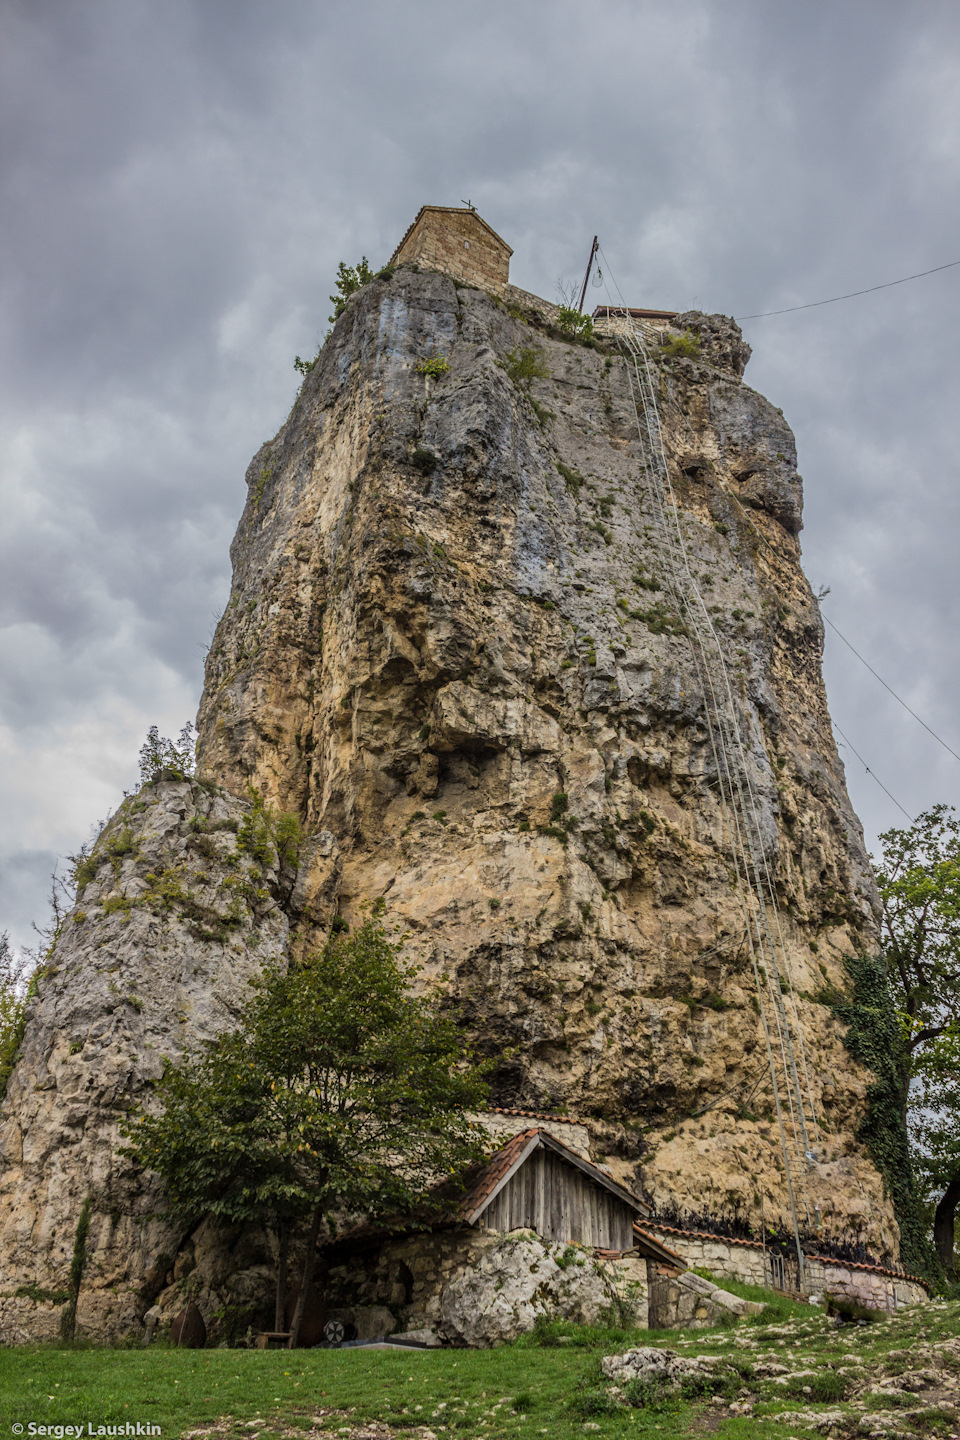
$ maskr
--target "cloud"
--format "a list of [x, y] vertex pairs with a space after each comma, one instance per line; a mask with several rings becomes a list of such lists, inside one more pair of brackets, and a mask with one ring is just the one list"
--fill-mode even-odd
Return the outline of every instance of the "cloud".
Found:
[[[313, 354], [327, 326], [328, 296], [338, 259], [384, 261], [421, 203], [472, 201], [513, 246], [516, 283], [551, 296], [557, 276], [579, 277], [593, 232], [599, 232], [611, 277], [635, 303], [743, 314], [821, 298], [955, 259], [960, 200], [953, 180], [960, 143], [960, 24], [955, 6], [816, 1], [792, 8], [754, 0], [597, 0], [590, 8], [564, 0], [367, 3], [237, 0], [108, 0], [89, 8], [50, 0], [9, 0], [0, 19], [0, 201], [4, 216], [0, 349], [6, 405], [0, 428], [0, 570], [1, 920], [27, 939], [29, 917], [41, 914], [51, 856], [73, 849], [136, 776], [136, 752], [149, 723], [172, 735], [196, 707], [210, 623], [229, 592], [229, 540], [242, 507], [247, 459], [280, 425], [296, 391], [293, 354]], [[955, 561], [959, 538], [953, 408], [958, 271], [873, 296], [745, 325], [755, 354], [746, 378], [782, 408], [797, 433], [807, 498], [804, 552], [810, 577], [832, 586], [829, 615], [959, 750]], [[958, 795], [957, 767], [832, 639], [825, 666], [836, 719], [909, 811]], [[876, 784], [850, 760], [851, 791], [871, 832], [900, 819]]]

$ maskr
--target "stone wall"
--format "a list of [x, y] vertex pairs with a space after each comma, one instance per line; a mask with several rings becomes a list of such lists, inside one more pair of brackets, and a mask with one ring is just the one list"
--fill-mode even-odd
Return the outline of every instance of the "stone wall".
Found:
[[[586, 1160], [592, 1161], [590, 1133], [586, 1126], [567, 1117], [542, 1116], [535, 1112], [505, 1111], [485, 1111], [475, 1116], [492, 1138], [501, 1140], [504, 1144], [522, 1130], [536, 1126], [551, 1135]], [[605, 1165], [601, 1169], [608, 1170]]]
[[[883, 1268], [843, 1262], [826, 1257], [807, 1256], [805, 1260], [804, 1291], [812, 1295], [836, 1294], [876, 1309], [893, 1310], [907, 1304], [924, 1303], [929, 1298], [925, 1287], [913, 1277], [901, 1276]], [[681, 1232], [673, 1228], [662, 1228], [646, 1223], [644, 1229], [675, 1251], [690, 1268], [704, 1268], [719, 1279], [735, 1279], [744, 1283], [767, 1286], [778, 1285], [779, 1280], [769, 1251], [761, 1246], [731, 1238]], [[784, 1261], [785, 1289], [798, 1289], [796, 1258]]]
[[805, 1261], [806, 1284], [810, 1293], [831, 1294], [855, 1300], [872, 1308], [893, 1311], [905, 1305], [928, 1302], [929, 1296], [925, 1287], [913, 1277], [900, 1276], [877, 1267], [854, 1266], [826, 1259], [810, 1257]]
[[419, 264], [502, 297], [508, 279], [510, 251], [471, 210], [428, 208], [418, 219], [395, 253], [393, 260], [396, 265]]
[[593, 322], [597, 334], [608, 336], [633, 335], [639, 328], [645, 341], [656, 346], [665, 342], [675, 330], [675, 322], [666, 318], [639, 318], [622, 315], [611, 315], [604, 317], [599, 317]]
[[762, 1313], [763, 1303], [748, 1301], [734, 1295], [691, 1271], [682, 1272], [651, 1261], [648, 1265], [648, 1325], [650, 1329], [704, 1328], [721, 1323], [732, 1313], [740, 1317]]
[[558, 305], [512, 284], [508, 283], [504, 288], [502, 297], [508, 307], [526, 313], [530, 316], [537, 316], [548, 324], [556, 324], [559, 311]]

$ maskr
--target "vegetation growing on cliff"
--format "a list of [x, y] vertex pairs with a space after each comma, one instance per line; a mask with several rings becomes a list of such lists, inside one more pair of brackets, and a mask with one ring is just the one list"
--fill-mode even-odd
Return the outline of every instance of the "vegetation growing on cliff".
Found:
[[[349, 266], [344, 262], [339, 262], [335, 284], [336, 293], [329, 296], [335, 311], [329, 318], [332, 324], [340, 317], [352, 295], [374, 279], [388, 280], [394, 275], [394, 269], [388, 265], [374, 273], [364, 255], [356, 266]], [[308, 368], [312, 368], [315, 361], [310, 363]]]
[[528, 393], [535, 378], [549, 378], [549, 371], [544, 360], [542, 351], [534, 347], [522, 346], [506, 352], [504, 368], [516, 387]]
[[939, 1268], [931, 1246], [924, 1209], [912, 1169], [904, 1110], [904, 1090], [909, 1081], [909, 1060], [883, 957], [858, 955], [846, 961], [853, 988], [848, 995], [833, 997], [833, 1009], [846, 1028], [845, 1044], [853, 1057], [873, 1072], [875, 1079], [867, 1094], [867, 1115], [857, 1137], [869, 1147], [892, 1199], [901, 1234], [901, 1260], [907, 1271], [935, 1277]]
[[27, 999], [25, 975], [26, 961], [11, 948], [8, 934], [4, 932], [0, 937], [0, 1100], [5, 1095], [7, 1084], [23, 1037]]
[[176, 742], [160, 735], [156, 724], [150, 727], [139, 756], [141, 785], [154, 783], [162, 778], [185, 780], [195, 773], [195, 750], [194, 727], [189, 721], [182, 729]]
[[558, 307], [556, 320], [558, 329], [577, 338], [594, 338], [595, 331], [592, 318], [570, 304], [562, 304]]
[[374, 273], [364, 255], [358, 264], [352, 267], [343, 262], [339, 262], [335, 284], [335, 293], [330, 295], [329, 298], [334, 307], [334, 313], [329, 318], [331, 322], [335, 322], [343, 312], [350, 297], [374, 278]]

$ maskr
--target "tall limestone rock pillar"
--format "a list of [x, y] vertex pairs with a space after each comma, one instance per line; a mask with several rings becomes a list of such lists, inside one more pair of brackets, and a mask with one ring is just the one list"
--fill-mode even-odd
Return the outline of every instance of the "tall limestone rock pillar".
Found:
[[[428, 983], [457, 997], [479, 1047], [497, 1058], [495, 1104], [570, 1113], [590, 1122], [610, 1168], [668, 1214], [789, 1220], [783, 1165], [741, 907], [732, 875], [696, 665], [665, 588], [625, 360], [613, 339], [596, 349], [563, 339], [533, 311], [408, 266], [351, 299], [279, 433], [254, 458], [233, 551], [233, 592], [210, 649], [200, 719], [200, 783], [153, 785], [113, 820], [35, 1002], [2, 1117], [0, 1284], [8, 1297], [23, 1282], [53, 1290], [63, 1283], [79, 1205], [92, 1193], [91, 1260], [78, 1325], [94, 1334], [119, 1334], [194, 1267], [204, 1305], [241, 1305], [258, 1290], [269, 1258], [244, 1237], [181, 1236], [151, 1217], [157, 1197], [115, 1152], [118, 1121], [147, 1093], [164, 1054], [232, 1022], [250, 973], [321, 943], [338, 914], [353, 927], [372, 911], [405, 930]], [[780, 412], [741, 380], [748, 351], [730, 320], [692, 315], [680, 322], [702, 336], [697, 357], [658, 355], [659, 405], [683, 534], [734, 677], [822, 1135], [804, 1179], [811, 1229], [896, 1257], [896, 1225], [878, 1173], [856, 1138], [870, 1076], [852, 1064], [830, 1009], [815, 998], [824, 984], [844, 985], [843, 957], [876, 941], [872, 880], [831, 733], [821, 676], [822, 622], [800, 566], [801, 487], [792, 435]], [[306, 835], [297, 866], [257, 862], [241, 843], [251, 787], [271, 806], [299, 815]], [[51, 1331], [55, 1305], [2, 1299], [0, 1323], [26, 1335]], [[450, 369], [424, 373], [438, 355]]]

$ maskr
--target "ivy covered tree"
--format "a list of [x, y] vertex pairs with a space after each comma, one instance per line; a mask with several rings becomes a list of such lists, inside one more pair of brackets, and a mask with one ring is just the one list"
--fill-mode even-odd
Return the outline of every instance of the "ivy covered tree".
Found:
[[171, 1213], [190, 1224], [208, 1215], [226, 1223], [257, 1222], [275, 1231], [277, 1246], [275, 1326], [283, 1330], [290, 1245], [306, 1232], [304, 1260], [288, 1346], [297, 1344], [321, 1229], [329, 1236], [358, 1219], [389, 1220], [415, 1215], [424, 1224], [452, 1209], [451, 1186], [483, 1153], [483, 1132], [468, 1116], [485, 1102], [484, 1068], [467, 1055], [454, 1019], [441, 1013], [437, 1000], [410, 991], [419, 967], [405, 962], [377, 922], [369, 921], [352, 937], [340, 933], [299, 968], [265, 974], [256, 982], [237, 1029], [177, 1064], [168, 1063], [157, 1090], [158, 1109], [141, 1115], [126, 1131], [125, 1153], [166, 1179]]

